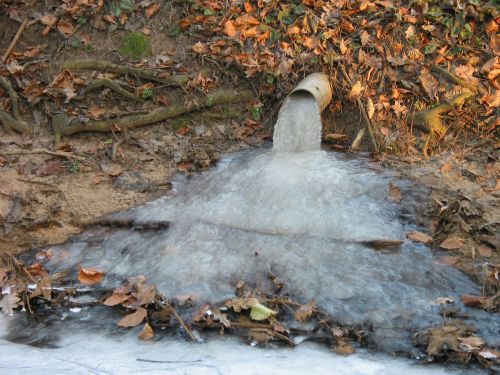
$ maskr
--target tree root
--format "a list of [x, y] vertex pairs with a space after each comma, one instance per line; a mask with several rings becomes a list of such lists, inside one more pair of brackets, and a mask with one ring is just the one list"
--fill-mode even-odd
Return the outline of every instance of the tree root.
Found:
[[14, 130], [20, 133], [26, 133], [31, 134], [32, 130], [24, 120], [20, 117], [18, 103], [18, 97], [16, 92], [11, 85], [8, 79], [0, 75], [0, 84], [6, 91], [11, 100], [11, 105], [12, 115], [4, 111], [0, 111], [0, 121], [6, 130], [9, 134], [13, 134]]
[[181, 86], [183, 84], [187, 83], [189, 79], [187, 75], [165, 75], [165, 73], [151, 70], [125, 66], [123, 66], [100, 60], [89, 59], [87, 60], [79, 60], [69, 61], [63, 64], [63, 69], [74, 70], [95, 70], [107, 72], [111, 72], [126, 75], [128, 74], [137, 77], [169, 85]]
[[447, 78], [454, 83], [466, 88], [470, 90], [475, 93], [479, 93], [479, 88], [475, 85], [460, 78], [454, 74], [438, 66], [435, 66], [431, 69], [435, 72], [441, 74]]
[[185, 104], [177, 104], [164, 108], [160, 108], [146, 114], [134, 115], [107, 120], [90, 120], [86, 121], [80, 118], [69, 118], [65, 113], [58, 113], [53, 116], [52, 121], [52, 126], [55, 132], [56, 142], [60, 140], [61, 136], [66, 136], [80, 132], [105, 132], [126, 130], [155, 123], [191, 112], [218, 105], [227, 105], [233, 103], [246, 102], [252, 99], [252, 91], [245, 90], [241, 92], [226, 91], [213, 94], [203, 99], [196, 101], [192, 100]]
[[476, 95], [470, 92], [460, 94], [452, 98], [449, 102], [441, 104], [431, 109], [425, 110], [420, 112], [414, 113], [412, 125], [425, 133], [429, 133], [422, 148], [422, 153], [425, 157], [429, 157], [427, 152], [430, 140], [435, 133], [439, 138], [446, 132], [446, 128], [443, 123], [441, 115], [448, 112], [454, 108], [462, 106], [465, 100]]
[[422, 154], [426, 157], [428, 157], [428, 148], [432, 137], [435, 133], [438, 137], [442, 137], [446, 131], [446, 128], [443, 123], [441, 115], [450, 111], [455, 107], [459, 107], [463, 105], [464, 101], [483, 91], [481, 88], [473, 84], [438, 66], [434, 66], [431, 70], [442, 75], [454, 83], [470, 90], [471, 92], [462, 93], [452, 98], [449, 102], [443, 103], [433, 108], [419, 112], [413, 113], [412, 125], [424, 132], [429, 134], [426, 139], [422, 148]]
[[86, 86], [81, 95], [84, 96], [90, 91], [97, 88], [106, 87], [112, 90], [118, 94], [123, 96], [129, 99], [142, 103], [146, 102], [133, 93], [126, 90], [119, 85], [119, 84], [108, 78], [102, 78], [98, 79], [92, 81]]

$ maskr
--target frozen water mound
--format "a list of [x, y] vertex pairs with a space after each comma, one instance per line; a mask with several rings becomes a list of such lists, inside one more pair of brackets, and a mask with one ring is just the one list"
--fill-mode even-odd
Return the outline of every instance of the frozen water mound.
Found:
[[[462, 293], [479, 293], [478, 288], [456, 270], [437, 264], [426, 247], [406, 242], [397, 252], [385, 253], [365, 245], [366, 240], [404, 240], [405, 227], [398, 219], [400, 206], [388, 200], [388, 183], [394, 179], [391, 175], [370, 169], [370, 164], [362, 160], [352, 160], [340, 155], [318, 151], [290, 154], [282, 154], [267, 150], [225, 157], [214, 170], [191, 177], [178, 178], [170, 195], [127, 213], [136, 220], [145, 222], [169, 220], [173, 225], [163, 232], [118, 231], [105, 230], [89, 232], [60, 247], [54, 248], [54, 256], [48, 265], [52, 272], [62, 271], [80, 264], [105, 270], [107, 286], [116, 285], [125, 277], [144, 273], [168, 297], [189, 294], [195, 294], [197, 302], [218, 301], [234, 296], [235, 284], [244, 280], [249, 286], [267, 291], [269, 271], [286, 282], [282, 292], [304, 302], [314, 298], [320, 308], [331, 313], [336, 320], [346, 324], [362, 324], [371, 327], [370, 342], [389, 350], [410, 350], [410, 334], [417, 329], [441, 323], [439, 308], [432, 303], [437, 297], [450, 297], [458, 301]], [[498, 336], [499, 321], [485, 318], [478, 312], [473, 315], [483, 328], [485, 338]]]

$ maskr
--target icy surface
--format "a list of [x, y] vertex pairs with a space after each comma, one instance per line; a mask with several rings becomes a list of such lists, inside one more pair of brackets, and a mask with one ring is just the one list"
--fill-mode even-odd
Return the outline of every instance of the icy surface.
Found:
[[[262, 349], [245, 345], [233, 338], [211, 338], [208, 342], [201, 344], [192, 344], [184, 341], [168, 339], [155, 342], [141, 342], [137, 340], [135, 332], [115, 337], [92, 331], [71, 329], [63, 334], [59, 349], [39, 348], [16, 344], [0, 339], [0, 374], [19, 375], [35, 374], [40, 375], [74, 374], [83, 375], [91, 374], [102, 375], [146, 374], [151, 375], [179, 374], [200, 375], [259, 375], [266, 374], [281, 375], [325, 374], [348, 375], [440, 375], [466, 373], [454, 368], [445, 369], [435, 366], [415, 365], [410, 361], [382, 355], [374, 355], [363, 351], [347, 357], [338, 356], [321, 346], [309, 344], [303, 344], [293, 349]], [[5, 330], [8, 318], [0, 315], [0, 331]]]
[[[112, 286], [129, 276], [144, 274], [168, 297], [194, 294], [198, 303], [206, 301], [216, 302], [234, 296], [235, 285], [240, 281], [264, 291], [271, 291], [268, 276], [270, 272], [284, 281], [285, 287], [282, 291], [304, 303], [314, 298], [319, 307], [327, 311], [343, 324], [362, 324], [373, 329], [368, 340], [385, 350], [411, 350], [410, 336], [417, 329], [441, 323], [439, 308], [432, 303], [438, 297], [448, 297], [459, 301], [462, 293], [479, 293], [478, 288], [456, 270], [437, 264], [427, 248], [407, 242], [399, 249], [389, 253], [374, 249], [361, 242], [368, 240], [404, 239], [405, 228], [398, 220], [399, 206], [387, 199], [389, 182], [394, 180], [393, 176], [373, 170], [367, 161], [349, 159], [341, 155], [319, 151], [283, 154], [269, 150], [251, 152], [226, 157], [215, 170], [191, 177], [179, 178], [174, 184], [174, 193], [125, 214], [141, 222], [168, 220], [173, 223], [168, 230], [148, 232], [122, 230], [89, 232], [69, 243], [53, 249], [54, 257], [48, 265], [52, 272], [74, 269], [79, 265], [100, 268], [108, 273], [103, 285]], [[498, 334], [499, 319], [481, 323], [490, 337]], [[484, 320], [476, 313], [477, 319]]]
[[289, 95], [285, 100], [280, 110], [277, 122], [275, 126], [273, 138], [273, 146], [276, 151], [283, 152], [298, 152], [316, 150], [320, 149], [322, 127], [319, 108], [315, 99], [312, 95], [306, 92], [300, 91]]

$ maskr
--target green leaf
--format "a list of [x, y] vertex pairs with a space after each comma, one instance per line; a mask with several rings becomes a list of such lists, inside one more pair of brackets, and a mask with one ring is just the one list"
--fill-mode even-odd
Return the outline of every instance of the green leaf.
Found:
[[250, 318], [253, 320], [257, 321], [261, 321], [267, 319], [271, 316], [276, 314], [278, 313], [264, 306], [259, 303], [257, 303], [251, 307]]
[[258, 121], [260, 120], [261, 114], [261, 108], [259, 107], [254, 107], [251, 109], [251, 113], [253, 120]]
[[134, 9], [132, 0], [121, 0], [120, 3], [120, 8], [124, 10], [131, 11]]
[[144, 100], [145, 98], [145, 100], [153, 97], [153, 90], [149, 88], [147, 88], [143, 90], [141, 95]]
[[432, 43], [428, 43], [424, 48], [424, 54], [431, 54], [435, 52], [437, 48], [436, 44]]

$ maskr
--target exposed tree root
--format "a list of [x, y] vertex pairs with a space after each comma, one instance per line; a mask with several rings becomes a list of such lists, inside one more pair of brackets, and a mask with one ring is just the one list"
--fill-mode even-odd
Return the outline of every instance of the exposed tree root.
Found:
[[57, 143], [62, 136], [66, 136], [80, 132], [105, 132], [126, 130], [155, 123], [191, 112], [218, 105], [225, 105], [233, 103], [244, 102], [251, 100], [252, 96], [252, 91], [245, 90], [241, 92], [235, 92], [229, 91], [219, 92], [197, 101], [192, 100], [184, 104], [177, 104], [164, 108], [160, 108], [149, 113], [129, 116], [107, 120], [92, 120], [86, 121], [80, 118], [69, 118], [65, 113], [58, 113], [53, 116], [52, 123]]
[[84, 96], [91, 90], [99, 88], [106, 87], [123, 96], [129, 99], [142, 103], [146, 102], [133, 93], [128, 91], [123, 88], [116, 82], [108, 78], [100, 78], [102, 79], [97, 79], [90, 82], [85, 88], [82, 92], [82, 96]]
[[470, 90], [475, 93], [477, 93], [481, 90], [475, 85], [460, 78], [454, 74], [440, 67], [436, 66], [435, 65], [432, 69], [433, 71], [438, 73], [441, 74], [454, 83], [466, 88]]
[[31, 134], [32, 130], [25, 121], [21, 118], [19, 114], [18, 103], [18, 97], [16, 91], [12, 87], [8, 79], [0, 75], [0, 84], [6, 91], [11, 100], [12, 115], [4, 111], [0, 111], [0, 121], [8, 133], [12, 134], [15, 131], [22, 133], [26, 133]]
[[449, 102], [441, 104], [433, 108], [415, 113], [413, 116], [413, 126], [428, 134], [426, 139], [422, 148], [422, 154], [426, 157], [428, 157], [428, 149], [431, 138], [434, 134], [439, 137], [443, 136], [446, 131], [446, 128], [443, 123], [441, 115], [448, 112], [454, 108], [462, 106], [465, 100], [474, 96], [475, 96], [475, 93], [470, 92], [460, 94], [452, 98]]
[[69, 61], [63, 64], [63, 69], [74, 70], [95, 70], [107, 72], [111, 72], [120, 74], [129, 75], [157, 82], [169, 85], [174, 85], [179, 86], [188, 82], [189, 78], [185, 75], [167, 75], [163, 72], [119, 65], [104, 61], [91, 59], [86, 60], [79, 60]]

